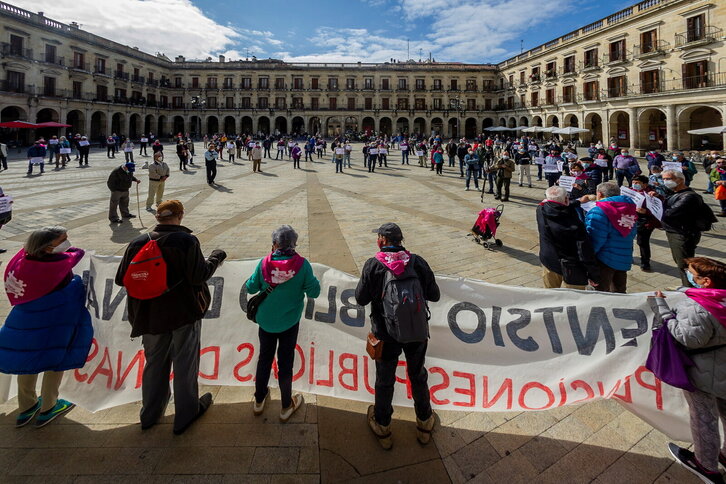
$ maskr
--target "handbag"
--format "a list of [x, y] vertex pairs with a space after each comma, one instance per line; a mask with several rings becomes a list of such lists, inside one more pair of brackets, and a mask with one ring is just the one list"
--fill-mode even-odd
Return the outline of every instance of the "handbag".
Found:
[[383, 349], [383, 341], [379, 340], [372, 332], [369, 332], [366, 342], [366, 351], [370, 358], [375, 361], [378, 361], [382, 359]]
[[257, 324], [256, 317], [259, 308], [264, 301], [267, 297], [274, 289], [274, 287], [270, 285], [266, 290], [260, 292], [251, 298], [249, 300], [247, 304], [246, 317], [251, 321]]
[[690, 381], [687, 374], [686, 368], [694, 365], [694, 363], [685, 350], [674, 338], [670, 332], [665, 321], [662, 326], [652, 331], [651, 344], [650, 350], [646, 362], [646, 368], [655, 374], [656, 377], [665, 383], [684, 390], [694, 392], [696, 389]]
[[715, 199], [720, 201], [721, 200], [726, 200], [726, 185], [719, 185], [715, 188], [714, 193]]

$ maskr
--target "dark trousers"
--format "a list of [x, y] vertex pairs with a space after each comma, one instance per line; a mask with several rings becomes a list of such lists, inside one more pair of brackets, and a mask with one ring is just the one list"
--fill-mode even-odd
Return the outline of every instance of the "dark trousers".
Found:
[[83, 164], [88, 165], [88, 160], [89, 152], [85, 150], [81, 151], [80, 150], [80, 154], [79, 165]]
[[[443, 162], [439, 162], [441, 163], [436, 163], [436, 173], [439, 174], [443, 174]], [[476, 182], [476, 179], [475, 180]]]
[[281, 394], [281, 400], [282, 408], [287, 408], [291, 405], [293, 368], [299, 325], [299, 322], [287, 330], [280, 333], [270, 333], [260, 327], [258, 332], [260, 343], [259, 355], [256, 372], [255, 391], [255, 400], [261, 403], [266, 396], [273, 360], [277, 351], [278, 383]]
[[368, 157], [368, 171], [371, 172], [375, 172], [376, 163], [377, 155], [372, 155]]
[[454, 167], [455, 165], [455, 158], [457, 158], [453, 155], [449, 155], [448, 158], [448, 166], [450, 167]]
[[379, 167], [384, 166], [388, 167], [387, 166], [387, 159], [386, 155], [380, 155], [378, 156], [379, 160]]
[[402, 154], [402, 165], [405, 164], [409, 165], [409, 151], [407, 150], [401, 152]]
[[490, 173], [486, 173], [486, 178], [483, 183], [482, 190], [483, 191], [486, 186], [486, 182], [488, 179], [489, 184], [489, 188], [488, 193], [492, 194], [493, 192], [494, 194], [494, 189], [496, 182], [496, 173], [494, 172], [488, 172]]
[[408, 378], [410, 382], [416, 415], [419, 420], [426, 421], [432, 414], [429, 390], [427, 382], [428, 373], [424, 366], [427, 348], [427, 342], [401, 344], [396, 341], [384, 341], [382, 359], [376, 362], [375, 405], [375, 416], [376, 422], [383, 426], [389, 426], [393, 412], [392, 401], [394, 393], [394, 388], [399, 357], [403, 350], [406, 359]]
[[213, 183], [216, 177], [217, 172], [216, 163], [214, 162], [205, 162], [206, 173], [207, 177], [207, 182], [209, 183]]
[[147, 145], [148, 144], [144, 143], [140, 145], [140, 149], [139, 153], [140, 157], [143, 153], [143, 156], [148, 156], [147, 151]]
[[560, 173], [545, 173], [545, 179], [546, 179], [548, 183], [548, 187], [554, 186], [559, 179], [560, 177]]
[[201, 320], [185, 326], [170, 332], [158, 335], [143, 335], [142, 340], [146, 359], [142, 383], [142, 408], [139, 416], [143, 427], [155, 424], [163, 414], [171, 394], [169, 383], [172, 364], [174, 372], [174, 402], [175, 408], [174, 429], [178, 430], [187, 426], [199, 413], [198, 375], [199, 371]]
[[133, 156], [133, 152], [124, 152], [125, 160], [126, 162], [130, 162], [133, 163], [134, 161]]
[[337, 158], [335, 159], [336, 173], [340, 172], [341, 174], [343, 171], [343, 159], [341, 158]]
[[2, 169], [7, 170], [7, 157], [5, 156], [0, 156], [0, 164], [2, 167]]
[[542, 181], [542, 177], [543, 169], [541, 164], [538, 164], [537, 167], [537, 174], [538, 180]]
[[186, 170], [187, 162], [187, 157], [184, 155], [178, 155], [179, 161], [179, 166], [180, 170]]
[[616, 270], [598, 261], [598, 264], [600, 268], [600, 282], [596, 289], [603, 292], [626, 293], [627, 287], [627, 271]]
[[305, 151], [305, 161], [313, 161], [313, 153], [311, 152]]
[[[297, 157], [293, 157], [293, 167], [296, 168], [300, 168], [300, 158], [299, 156]], [[342, 167], [341, 170], [342, 172]], [[337, 168], [337, 165], [336, 166]]]
[[114, 145], [107, 145], [107, 157], [110, 158], [115, 158], [115, 150]]
[[640, 252], [641, 265], [650, 265], [651, 256], [650, 239], [654, 229], [643, 226], [637, 229], [636, 241], [639, 248]]
[[478, 167], [472, 165], [468, 165], [470, 166], [467, 166], [466, 177], [466, 188], [468, 189], [470, 186], [470, 181], [473, 176], [475, 186], [478, 191], [478, 187], [479, 189], [478, 182], [477, 173]]
[[692, 287], [686, 276], [687, 265], [685, 264], [684, 259], [694, 257], [696, 248], [701, 238], [701, 233], [686, 235], [676, 233], [666, 232], [673, 259], [677, 266], [680, 272], [681, 282], [684, 287]]
[[622, 186], [623, 184], [623, 180], [627, 178], [629, 186], [631, 184], [633, 175], [630, 171], [626, 170], [617, 170], [615, 174], [616, 175], [616, 179], [618, 186]]
[[271, 158], [270, 152], [270, 148], [269, 147], [265, 147], [264, 150], [263, 156], [267, 158]]
[[511, 178], [506, 178], [502, 176], [499, 176], [496, 183], [497, 187], [496, 198], [500, 199], [504, 201], [509, 200], [510, 190]]
[[462, 178], [464, 175], [464, 159], [463, 157], [459, 157], [459, 163], [460, 171]]
[[276, 156], [275, 160], [280, 159], [284, 159], [284, 149], [280, 149], [278, 148], [276, 155]]

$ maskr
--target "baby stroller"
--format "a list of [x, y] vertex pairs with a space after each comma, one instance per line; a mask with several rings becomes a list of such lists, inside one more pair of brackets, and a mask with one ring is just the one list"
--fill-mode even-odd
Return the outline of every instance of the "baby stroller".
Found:
[[468, 236], [473, 236], [473, 240], [478, 244], [483, 245], [487, 250], [492, 250], [492, 239], [494, 239], [494, 244], [500, 248], [503, 244], [501, 240], [495, 238], [497, 229], [500, 223], [500, 219], [504, 210], [504, 205], [500, 204], [495, 208], [487, 208], [478, 213], [478, 217]]

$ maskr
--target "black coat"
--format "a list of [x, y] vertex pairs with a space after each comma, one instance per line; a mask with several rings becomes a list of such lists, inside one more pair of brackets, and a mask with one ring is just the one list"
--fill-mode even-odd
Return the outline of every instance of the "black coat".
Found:
[[[362, 306], [371, 303], [371, 317], [372, 331], [377, 338], [384, 341], [393, 339], [388, 335], [384, 319], [382, 298], [383, 288], [387, 268], [374, 257], [367, 260], [363, 268], [355, 293], [357, 303]], [[414, 268], [419, 278], [424, 292], [424, 296], [427, 301], [437, 302], [440, 298], [440, 291], [433, 272], [426, 261], [420, 256], [416, 255], [414, 261]], [[405, 249], [401, 247], [380, 249], [384, 252], [397, 252]]]
[[544, 267], [556, 273], [563, 275], [563, 264], [571, 270], [571, 275], [565, 276], [565, 282], [574, 285], [586, 285], [588, 279], [598, 283], [600, 275], [594, 252], [588, 237], [584, 223], [580, 218], [576, 209], [580, 203], [575, 201], [566, 206], [555, 202], [547, 201], [537, 207], [536, 213], [540, 242], [540, 249], [539, 258]]
[[[146, 334], [163, 334], [200, 320], [207, 311], [211, 298], [207, 282], [216, 270], [220, 262], [219, 258], [215, 254], [205, 259], [202, 253], [198, 239], [185, 226], [160, 224], [155, 227], [154, 232], [164, 237], [158, 243], [167, 266], [167, 279], [170, 290], [158, 298], [143, 300], [127, 297], [129, 320], [132, 326], [131, 338]], [[133, 240], [127, 248], [116, 274], [115, 283], [123, 287], [123, 279], [130, 263], [139, 250], [149, 241], [149, 236], [145, 234]]]
[[662, 222], [663, 229], [668, 232], [689, 236], [699, 235], [701, 231], [697, 226], [697, 222], [699, 218], [708, 218], [712, 223], [717, 221], [711, 209], [704, 201], [702, 197], [691, 188], [686, 189], [672, 194], [665, 201]]
[[132, 174], [125, 170], [123, 166], [119, 166], [111, 172], [107, 181], [108, 188], [112, 191], [123, 191], [121, 192], [129, 191], [131, 185], [136, 178]]

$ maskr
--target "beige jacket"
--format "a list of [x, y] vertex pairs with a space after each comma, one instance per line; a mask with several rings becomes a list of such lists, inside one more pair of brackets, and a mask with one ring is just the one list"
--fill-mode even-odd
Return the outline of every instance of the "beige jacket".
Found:
[[161, 161], [159, 162], [153, 162], [149, 164], [148, 171], [149, 179], [154, 180], [159, 180], [164, 181], [162, 177], [169, 177], [170, 171], [168, 166], [165, 162]]
[[252, 160], [261, 160], [263, 155], [262, 149], [259, 147], [254, 147], [251, 152], [251, 156]]

